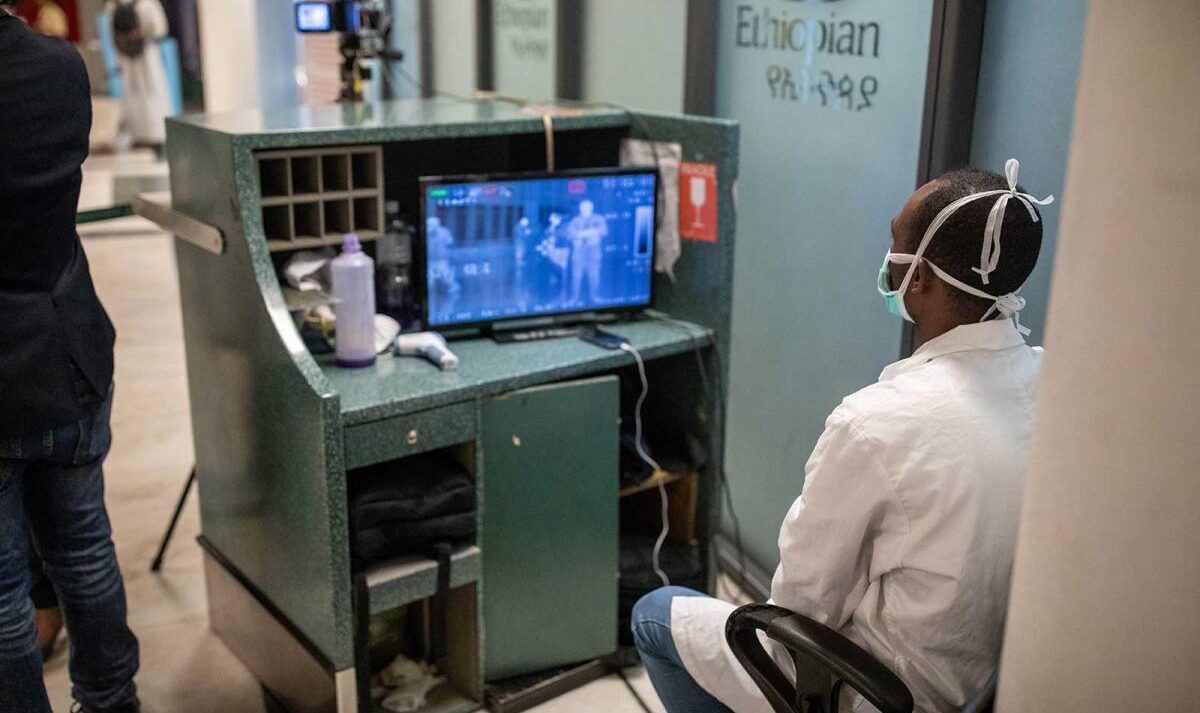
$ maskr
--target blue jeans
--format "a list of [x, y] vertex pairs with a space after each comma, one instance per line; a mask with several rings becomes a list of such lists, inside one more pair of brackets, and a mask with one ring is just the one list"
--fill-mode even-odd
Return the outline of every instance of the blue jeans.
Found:
[[632, 628], [634, 640], [641, 659], [655, 689], [668, 713], [731, 713], [730, 709], [704, 690], [685, 669], [673, 639], [671, 629], [671, 602], [676, 597], [706, 597], [707, 595], [682, 587], [662, 587], [642, 597], [636, 604], [632, 613]]
[[44, 571], [57, 592], [72, 645], [70, 668], [74, 697], [86, 710], [101, 713], [137, 705], [133, 678], [138, 666], [138, 644], [126, 621], [126, 599], [104, 503], [102, 463], [112, 441], [109, 426], [112, 399], [111, 390], [105, 399], [92, 398], [92, 413], [81, 420], [28, 439], [0, 439], [0, 703], [0, 708], [28, 713], [50, 713], [31, 602], [30, 534], [42, 559]]

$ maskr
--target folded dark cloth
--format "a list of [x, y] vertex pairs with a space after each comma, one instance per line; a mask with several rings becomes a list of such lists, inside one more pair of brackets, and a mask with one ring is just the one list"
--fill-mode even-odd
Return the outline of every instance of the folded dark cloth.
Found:
[[408, 554], [421, 554], [433, 543], [466, 540], [475, 534], [477, 497], [475, 483], [460, 465], [445, 453], [432, 453], [352, 471], [348, 474], [351, 551], [354, 569], [359, 569], [378, 562]]
[[476, 505], [476, 486], [461, 466], [446, 454], [434, 453], [356, 470], [349, 474], [349, 493], [350, 525], [352, 530], [363, 530], [390, 522], [417, 521], [454, 513], [474, 512]]
[[424, 553], [433, 543], [448, 542], [452, 543], [469, 538], [476, 532], [475, 512], [449, 514], [420, 521], [404, 522], [389, 522], [378, 526], [351, 532], [352, 565], [357, 570], [372, 564], [404, 555]]

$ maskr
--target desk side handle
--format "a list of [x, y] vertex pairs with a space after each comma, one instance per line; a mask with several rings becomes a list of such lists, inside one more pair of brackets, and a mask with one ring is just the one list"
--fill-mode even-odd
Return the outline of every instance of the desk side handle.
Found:
[[171, 207], [170, 193], [142, 193], [133, 198], [132, 205], [134, 213], [147, 219], [181, 239], [215, 255], [223, 254], [225, 247], [225, 239], [220, 229], [176, 210]]

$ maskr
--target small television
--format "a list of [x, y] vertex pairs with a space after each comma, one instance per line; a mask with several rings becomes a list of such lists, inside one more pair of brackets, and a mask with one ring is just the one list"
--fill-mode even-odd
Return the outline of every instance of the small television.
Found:
[[296, 30], [301, 33], [328, 33], [334, 31], [334, 9], [330, 2], [324, 1], [299, 1], [294, 6]]
[[582, 319], [586, 315], [636, 311], [651, 306], [659, 176], [655, 168], [612, 168], [547, 173], [425, 178], [421, 180], [421, 247], [426, 328], [441, 330], [533, 321], [560, 322]]

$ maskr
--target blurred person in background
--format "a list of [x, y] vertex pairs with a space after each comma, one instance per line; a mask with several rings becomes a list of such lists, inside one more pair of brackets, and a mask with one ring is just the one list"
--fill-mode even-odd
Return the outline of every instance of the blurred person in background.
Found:
[[169, 34], [168, 22], [160, 0], [109, 0], [105, 10], [111, 22], [123, 84], [123, 118], [136, 146], [151, 148], [161, 158], [165, 135], [165, 119], [171, 112], [170, 92], [160, 44]]
[[78, 39], [71, 36], [70, 18], [67, 12], [61, 4], [52, 0], [23, 0], [15, 5], [14, 10], [15, 14], [23, 19], [35, 30], [45, 35], [62, 39]]

